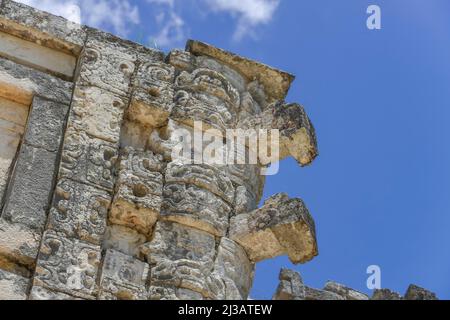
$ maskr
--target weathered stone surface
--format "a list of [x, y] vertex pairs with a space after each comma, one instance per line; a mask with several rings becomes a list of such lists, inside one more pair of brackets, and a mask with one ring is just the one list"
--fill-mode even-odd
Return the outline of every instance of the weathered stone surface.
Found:
[[99, 297], [101, 299], [135, 300], [147, 300], [147, 292], [146, 288], [149, 270], [149, 266], [145, 263], [134, 258], [117, 251], [111, 250], [107, 250], [104, 259], [102, 272], [100, 280], [100, 287], [101, 293]]
[[331, 282], [327, 282], [324, 288], [325, 291], [333, 292], [341, 296], [346, 300], [369, 300], [369, 297], [365, 294], [352, 289], [345, 286], [344, 285], [333, 282], [329, 281]]
[[113, 171], [118, 159], [118, 145], [102, 140], [90, 137], [84, 131], [79, 131], [69, 127], [66, 132], [62, 154], [60, 172], [59, 171], [60, 178], [67, 178], [108, 190], [113, 191], [115, 180]]
[[315, 233], [315, 228], [314, 223], [308, 211], [300, 199], [289, 199], [288, 195], [284, 194], [279, 194], [272, 197], [265, 202], [263, 207], [247, 214], [242, 214], [231, 218], [230, 227], [230, 238], [244, 247], [251, 260], [255, 262], [285, 254], [295, 263], [304, 263], [310, 260], [318, 254]]
[[198, 230], [175, 223], [160, 221], [156, 226], [153, 240], [142, 247], [142, 253], [151, 266], [151, 273], [150, 282], [152, 286], [170, 287], [174, 286], [191, 290], [199, 293], [208, 298], [211, 294], [208, 287], [207, 278], [210, 274], [214, 266], [216, 250], [216, 242], [214, 236], [202, 231]]
[[166, 123], [173, 107], [174, 91], [173, 85], [175, 76], [175, 71], [173, 67], [164, 63], [146, 62], [139, 66], [135, 80], [130, 106], [127, 114], [129, 119], [151, 127], [160, 127]]
[[303, 281], [299, 273], [293, 271], [288, 269], [282, 269], [280, 273], [279, 278], [280, 282], [276, 292], [272, 300], [304, 300], [306, 295], [305, 290], [305, 286], [303, 285]]
[[149, 300], [186, 300], [190, 301], [199, 300], [207, 300], [199, 293], [188, 289], [172, 286], [151, 286], [149, 290]]
[[114, 143], [118, 142], [120, 138], [120, 132], [125, 110], [128, 106], [128, 100], [103, 89], [92, 86], [88, 87], [77, 85], [74, 91], [71, 110], [71, 124], [75, 129], [81, 130], [94, 137]]
[[75, 238], [96, 244], [100, 244], [106, 230], [107, 214], [112, 198], [108, 192], [88, 185], [65, 179], [58, 181], [54, 195], [53, 204], [51, 209], [47, 228], [63, 233], [69, 238]]
[[0, 97], [0, 134], [2, 138], [0, 141], [0, 196], [3, 197], [5, 191], [8, 183], [20, 142], [25, 129], [26, 122], [27, 122], [29, 106], [17, 103]]
[[34, 285], [45, 287], [49, 289], [68, 294], [75, 297], [86, 298], [90, 299], [94, 298], [98, 292], [98, 288], [96, 282], [101, 255], [100, 247], [77, 240], [67, 238], [53, 231], [47, 231], [44, 235], [41, 246], [34, 278]]
[[190, 40], [187, 44], [186, 50], [196, 56], [205, 56], [213, 58], [218, 61], [233, 68], [248, 79], [253, 79], [258, 80], [265, 89], [269, 101], [284, 99], [285, 95], [286, 96], [290, 86], [295, 77], [285, 72], [277, 70], [266, 65], [247, 59], [198, 41]]
[[[137, 45], [104, 32], [89, 28], [87, 41], [85, 47], [81, 60], [80, 77], [79, 82], [84, 85], [93, 85], [120, 95], [128, 95], [130, 88], [131, 78], [135, 71], [138, 57], [138, 50], [145, 50]], [[146, 57], [147, 61], [161, 61], [163, 57], [159, 51], [146, 49]]]
[[49, 204], [53, 189], [53, 182], [56, 170], [57, 154], [53, 152], [49, 152], [43, 149], [33, 147], [23, 144], [20, 151], [11, 182], [8, 189], [8, 197], [2, 214], [2, 218], [14, 223], [19, 223], [32, 229], [43, 231], [49, 207]]
[[67, 294], [61, 293], [54, 290], [50, 290], [43, 287], [38, 286], [34, 285], [36, 286], [33, 286], [29, 296], [29, 300], [43, 300], [48, 301], [48, 300], [52, 301], [63, 300], [81, 300], [83, 299], [73, 297]]
[[240, 105], [240, 97], [239, 93], [233, 85], [221, 74], [212, 70], [203, 68], [199, 68], [191, 73], [183, 72], [178, 76], [175, 82], [175, 86], [176, 90], [174, 100], [174, 106], [171, 114], [171, 118], [185, 124], [194, 127], [194, 121], [202, 122], [204, 129], [216, 129], [223, 133], [227, 129], [234, 128], [236, 124], [236, 111]]
[[234, 199], [235, 189], [231, 181], [225, 173], [220, 168], [210, 165], [185, 165], [172, 162], [168, 164], [165, 176], [165, 181], [168, 183], [179, 183], [192, 184], [209, 191], [220, 197], [228, 203], [232, 204]]
[[150, 236], [153, 227], [159, 215], [161, 208], [162, 201], [163, 175], [155, 170], [160, 170], [164, 167], [159, 158], [150, 152], [138, 151], [132, 151], [132, 149], [126, 149], [122, 158], [120, 166], [119, 175], [116, 186], [116, 192], [110, 215], [110, 221], [113, 223], [133, 228], [146, 235]]
[[0, 96], [10, 100], [21, 104], [30, 105], [34, 96], [36, 95], [60, 103], [68, 105], [70, 103], [73, 84], [56, 78], [49, 75], [15, 63], [0, 57]]
[[164, 186], [163, 195], [163, 202], [161, 214], [161, 218], [167, 220], [176, 222], [202, 230], [218, 236], [224, 236], [227, 231], [229, 221], [228, 221], [232, 208], [224, 201], [209, 191], [191, 184], [173, 183], [168, 183]]
[[118, 225], [112, 225], [107, 228], [102, 246], [103, 249], [113, 249], [120, 252], [130, 256], [140, 256], [140, 246], [145, 243], [147, 238], [143, 235], [133, 229]]
[[[245, 117], [239, 122], [238, 127], [245, 130], [251, 129], [260, 130], [279, 130], [279, 140], [278, 144], [279, 150], [279, 156], [281, 160], [287, 157], [292, 156], [300, 164], [304, 166], [312, 163], [318, 154], [318, 149], [315, 129], [312, 124], [303, 107], [298, 104], [286, 104], [283, 100], [269, 105], [262, 113], [255, 116], [249, 116]], [[265, 159], [259, 156], [259, 161], [264, 165], [269, 164], [271, 159]], [[270, 135], [268, 137], [272, 139]]]
[[30, 280], [26, 278], [5, 271], [0, 269], [0, 300], [27, 300], [27, 292], [28, 284]]
[[31, 111], [29, 117], [27, 129], [25, 136], [25, 142], [30, 145], [48, 150], [48, 151], [55, 152], [59, 151], [64, 130], [65, 123], [68, 111], [68, 106], [43, 99], [37, 96], [34, 96]]
[[404, 297], [405, 300], [438, 300], [438, 299], [434, 293], [423, 288], [419, 287], [415, 285], [410, 285], [408, 288], [406, 293]]
[[84, 27], [75, 23], [69, 21], [61, 17], [50, 14], [10, 0], [3, 0], [2, 7], [0, 13], [0, 27], [1, 29], [30, 41], [52, 48], [68, 52], [77, 55], [81, 50], [85, 42], [86, 34]]
[[217, 298], [229, 300], [247, 300], [253, 280], [254, 272], [254, 265], [248, 258], [246, 253], [242, 247], [230, 239], [222, 238], [218, 250], [212, 277], [222, 281], [224, 285], [224, 289], [221, 293], [216, 293]]
[[37, 257], [41, 238], [40, 234], [33, 230], [16, 223], [10, 223], [0, 218], [0, 268], [6, 270], [17, 273], [28, 275], [34, 266], [36, 258]]
[[371, 300], [403, 300], [403, 298], [399, 293], [392, 291], [388, 289], [378, 289], [374, 290]]
[[345, 300], [343, 297], [333, 292], [322, 290], [320, 290], [308, 287], [305, 287], [305, 299], [303, 300], [321, 300], [319, 301], [326, 300]]

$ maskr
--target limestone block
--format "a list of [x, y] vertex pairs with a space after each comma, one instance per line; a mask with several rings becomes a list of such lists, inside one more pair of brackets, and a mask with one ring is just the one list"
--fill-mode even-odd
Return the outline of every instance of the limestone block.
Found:
[[326, 300], [345, 300], [343, 297], [333, 292], [322, 290], [320, 290], [308, 287], [305, 287], [305, 300], [317, 300], [321, 301]]
[[88, 185], [65, 179], [61, 179], [57, 184], [50, 213], [49, 220], [47, 228], [63, 233], [69, 238], [74, 238], [95, 244], [100, 244], [106, 230], [107, 214], [112, 198], [108, 192]]
[[73, 239], [69, 239], [51, 230], [45, 233], [42, 242], [37, 264], [34, 280], [34, 285], [40, 286], [76, 297], [91, 299], [95, 297], [97, 293], [97, 286], [96, 282], [101, 255], [101, 251], [100, 247], [77, 240]]
[[66, 80], [72, 80], [77, 62], [77, 58], [70, 54], [52, 49], [43, 46], [20, 38], [4, 32], [0, 32], [0, 55], [13, 61], [51, 74]]
[[299, 273], [292, 270], [286, 269], [282, 269], [280, 273], [279, 278], [280, 282], [276, 292], [272, 300], [305, 300], [306, 293], [305, 292], [305, 286], [301, 277]]
[[191, 72], [193, 69], [195, 65], [195, 57], [188, 52], [183, 50], [177, 49], [173, 49], [168, 55], [166, 60], [170, 64], [179, 70]]
[[25, 139], [26, 143], [33, 146], [43, 148], [52, 152], [57, 152], [59, 151], [64, 130], [66, 118], [68, 111], [68, 106], [60, 104], [35, 96], [33, 100], [31, 111], [29, 117]]
[[404, 297], [405, 300], [438, 300], [435, 293], [434, 293], [423, 288], [419, 287], [415, 285], [410, 285], [408, 288], [406, 293]]
[[84, 300], [82, 299], [73, 297], [67, 294], [61, 293], [54, 290], [49, 290], [43, 287], [34, 285], [36, 286], [33, 286], [30, 293], [29, 300], [43, 300], [47, 301], [68, 300]]
[[8, 191], [8, 197], [1, 217], [13, 223], [19, 223], [32, 229], [37, 230], [43, 230], [46, 220], [50, 200], [53, 190], [53, 181], [56, 169], [57, 154], [53, 152], [49, 152], [43, 149], [33, 147], [23, 144], [21, 148], [10, 185]]
[[0, 96], [15, 102], [26, 105], [30, 105], [34, 96], [40, 96], [46, 99], [68, 105], [70, 103], [73, 84], [54, 77], [45, 73], [20, 65], [6, 59], [0, 58]]
[[303, 202], [299, 199], [289, 199], [288, 194], [279, 194], [270, 198], [265, 202], [263, 207], [247, 214], [243, 214], [232, 217], [230, 224], [230, 238], [244, 247], [252, 262], [257, 262], [263, 260], [272, 258], [280, 255], [287, 254], [293, 263], [304, 263], [315, 257], [318, 253], [315, 232], [315, 227], [314, 222]]
[[149, 290], [149, 300], [185, 300], [189, 301], [206, 300], [200, 293], [188, 289], [172, 286], [151, 286]]
[[12, 273], [10, 273], [0, 269], [0, 300], [27, 300], [27, 292], [28, 284], [30, 280], [28, 279]]
[[223, 133], [227, 129], [236, 127], [236, 111], [240, 105], [240, 97], [239, 93], [236, 89], [224, 76], [217, 72], [208, 69], [200, 68], [194, 71], [190, 74], [184, 71], [176, 78], [175, 85], [176, 90], [174, 100], [174, 106], [171, 115], [172, 119], [193, 127], [194, 121], [203, 122], [203, 130], [212, 129], [216, 129]]
[[249, 259], [243, 248], [232, 240], [226, 238], [222, 238], [219, 246], [212, 277], [216, 277], [222, 281], [225, 285], [224, 295], [223, 295], [222, 299], [231, 300], [247, 300], [253, 282], [254, 270], [254, 264]]
[[265, 89], [265, 93], [269, 102], [284, 99], [290, 87], [290, 85], [295, 78], [294, 76], [282, 71], [273, 68], [261, 63], [259, 63], [215, 47], [199, 41], [189, 40], [185, 50], [196, 56], [204, 56], [212, 58], [221, 63], [228, 66], [236, 71], [244, 77], [244, 78], [257, 80]]
[[369, 300], [369, 297], [365, 294], [352, 289], [345, 286], [344, 285], [329, 281], [330, 282], [327, 282], [324, 288], [325, 291], [333, 292], [341, 296], [346, 300]]
[[403, 298], [399, 293], [392, 291], [388, 289], [378, 289], [374, 290], [371, 300], [403, 300]]
[[16, 273], [27, 275], [30, 270], [34, 268], [35, 262], [38, 252], [41, 238], [40, 234], [18, 223], [14, 224], [8, 222], [3, 219], [0, 219], [0, 268], [6, 270]]
[[175, 74], [175, 69], [171, 66], [165, 63], [145, 62], [139, 66], [134, 83], [134, 87], [130, 107], [128, 111], [128, 117], [130, 120], [140, 122], [141, 124], [153, 127], [160, 127], [165, 123], [172, 110], [173, 106], [174, 91], [173, 86]]
[[100, 299], [109, 299], [114, 298], [120, 300], [146, 300], [147, 296], [146, 286], [149, 272], [149, 266], [145, 263], [134, 258], [113, 250], [107, 250], [104, 259], [102, 272], [100, 280], [100, 291], [101, 289]]
[[108, 190], [113, 191], [115, 180], [113, 173], [114, 168], [118, 159], [118, 145], [102, 140], [90, 137], [84, 131], [78, 131], [71, 127], [69, 127], [66, 132], [61, 160], [60, 174], [60, 178], [67, 178]]
[[17, 36], [23, 37], [25, 39], [42, 45], [48, 47], [68, 52], [76, 56], [82, 49], [86, 36], [85, 29], [80, 25], [69, 21], [59, 16], [53, 15], [10, 0], [4, 0], [2, 8], [0, 12], [0, 25], [2, 29]]
[[236, 188], [236, 190], [234, 204], [234, 214], [237, 215], [242, 214], [253, 211], [257, 208], [257, 205], [256, 196], [245, 187], [244, 186], [240, 186]]
[[161, 209], [162, 199], [163, 177], [161, 173], [153, 171], [162, 168], [162, 164], [159, 160], [153, 153], [139, 152], [131, 152], [128, 148], [125, 152], [123, 160], [121, 162], [119, 174], [116, 187], [116, 192], [110, 215], [110, 222], [132, 228], [134, 228], [145, 235], [150, 236], [154, 225], [159, 215]]
[[94, 137], [114, 143], [118, 142], [120, 138], [120, 132], [125, 110], [128, 106], [128, 100], [103, 89], [91, 86], [87, 87], [77, 85], [75, 88], [72, 102], [71, 123], [76, 129], [81, 130]]
[[146, 242], [146, 237], [133, 229], [118, 225], [111, 225], [107, 227], [107, 229], [102, 246], [103, 249], [113, 249], [120, 252], [130, 256], [140, 256], [140, 246]]
[[[84, 85], [93, 85], [117, 94], [125, 96], [129, 94], [130, 88], [131, 78], [135, 71], [138, 58], [138, 53], [144, 49], [133, 43], [119, 38], [107, 33], [89, 28], [87, 41], [81, 59], [80, 77], [79, 81]], [[146, 58], [148, 62], [155, 62], [163, 60], [162, 54], [158, 51], [145, 48]]]
[[192, 184], [205, 189], [220, 197], [228, 203], [232, 204], [234, 200], [235, 189], [229, 177], [220, 168], [210, 165], [205, 164], [201, 165], [184, 165], [173, 162], [168, 164], [165, 177], [165, 181], [168, 183], [179, 183]]
[[9, 100], [0, 97], [0, 134], [2, 138], [0, 142], [0, 195], [2, 197], [6, 188], [17, 152], [21, 139], [22, 135], [24, 131], [28, 116], [28, 111], [29, 107], [27, 105], [19, 104]]
[[152, 286], [174, 286], [191, 290], [198, 292], [206, 297], [210, 296], [207, 280], [206, 279], [210, 274], [214, 264], [216, 249], [216, 242], [214, 236], [202, 231], [198, 230], [175, 223], [160, 221], [156, 226], [153, 240], [142, 247], [142, 253], [151, 266], [151, 277], [150, 282]]
[[220, 198], [209, 191], [191, 184], [173, 183], [168, 183], [164, 186], [163, 197], [163, 202], [161, 214], [161, 218], [167, 220], [176, 222], [205, 231], [217, 236], [224, 236], [228, 228], [228, 221], [231, 210], [231, 206]]

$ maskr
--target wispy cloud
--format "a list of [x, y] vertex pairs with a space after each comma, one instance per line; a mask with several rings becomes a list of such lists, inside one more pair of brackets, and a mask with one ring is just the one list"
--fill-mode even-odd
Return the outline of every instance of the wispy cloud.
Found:
[[256, 39], [259, 35], [258, 31], [260, 26], [270, 23], [279, 5], [281, 0], [17, 0], [29, 5], [64, 17], [74, 22], [87, 24], [91, 26], [109, 30], [121, 36], [128, 36], [131, 32], [141, 21], [138, 3], [150, 5], [156, 27], [156, 31], [150, 34], [150, 40], [159, 46], [164, 47], [181, 46], [189, 35], [190, 31], [183, 8], [186, 8], [186, 3], [195, 4], [202, 16], [217, 14], [229, 15], [235, 23], [232, 39], [236, 41], [240, 41], [247, 37]]
[[202, 0], [206, 2], [210, 10], [214, 12], [222, 12], [230, 14], [237, 19], [237, 25], [233, 36], [234, 40], [239, 41], [248, 36], [256, 37], [256, 28], [260, 25], [269, 23], [276, 11], [280, 3], [280, 0]]
[[49, 12], [53, 14], [62, 16], [72, 21], [89, 25], [95, 27], [108, 29], [122, 36], [127, 36], [131, 30], [130, 25], [136, 25], [140, 23], [139, 10], [137, 6], [132, 4], [129, 0], [18, 0], [18, 1], [36, 8]]

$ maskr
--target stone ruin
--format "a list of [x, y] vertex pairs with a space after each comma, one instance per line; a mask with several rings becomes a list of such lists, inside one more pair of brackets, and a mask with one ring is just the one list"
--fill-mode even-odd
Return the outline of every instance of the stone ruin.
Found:
[[[260, 171], [271, 163], [261, 157], [255, 165], [181, 164], [171, 157], [173, 148], [177, 143], [176, 131], [193, 132], [194, 121], [204, 123], [204, 129], [215, 129], [221, 139], [227, 140], [226, 129], [279, 129], [281, 159], [292, 156], [303, 166], [311, 163], [318, 154], [314, 129], [302, 106], [283, 101], [294, 78], [289, 74], [197, 41], [189, 41], [185, 50], [174, 50], [168, 54], [124, 40], [102, 31], [70, 22], [64, 19], [9, 0], [0, 0], [0, 190], [2, 197], [0, 223], [0, 299], [33, 300], [99, 299], [144, 300], [167, 299], [248, 299], [256, 262], [286, 254], [293, 263], [306, 263], [318, 254], [314, 222], [302, 200], [279, 194], [271, 197], [259, 208], [265, 180]], [[299, 275], [283, 269], [275, 299], [366, 299], [365, 295], [331, 282], [322, 292], [304, 286]], [[430, 296], [412, 288], [412, 296]], [[383, 299], [391, 295], [381, 290], [377, 295]]]

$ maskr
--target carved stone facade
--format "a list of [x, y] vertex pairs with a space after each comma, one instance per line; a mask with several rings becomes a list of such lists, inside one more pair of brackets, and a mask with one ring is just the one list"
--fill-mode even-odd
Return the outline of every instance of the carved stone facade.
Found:
[[[280, 159], [292, 156], [303, 166], [311, 163], [318, 154], [315, 131], [302, 106], [284, 101], [294, 77], [289, 74], [197, 41], [189, 41], [185, 51], [175, 50], [167, 55], [89, 27], [74, 24], [64, 19], [9, 0], [0, 0], [0, 130], [4, 142], [0, 146], [0, 189], [2, 200], [0, 223], [0, 299], [60, 300], [65, 299], [137, 299], [248, 299], [256, 262], [286, 254], [293, 263], [306, 263], [318, 254], [314, 221], [303, 201], [280, 194], [271, 197], [258, 209], [265, 181], [261, 173], [272, 161], [260, 156], [254, 164], [183, 164], [173, 157], [172, 150], [178, 141], [177, 131], [193, 132], [197, 121], [203, 123], [202, 130], [214, 129], [215, 136], [228, 143], [227, 129], [254, 129], [279, 130]], [[300, 277], [284, 271], [276, 299], [316, 298], [366, 298], [361, 294], [332, 283], [324, 293], [303, 287]], [[1, 38], [28, 50], [14, 52]], [[241, 153], [246, 156], [255, 144], [246, 143]], [[188, 153], [194, 155], [203, 152], [194, 146]], [[424, 296], [414, 289], [407, 296]]]

